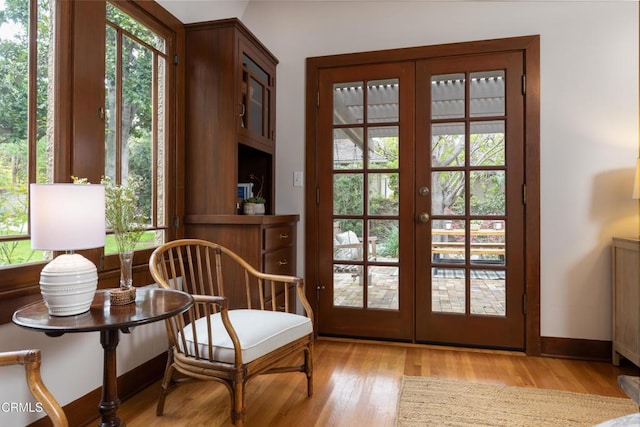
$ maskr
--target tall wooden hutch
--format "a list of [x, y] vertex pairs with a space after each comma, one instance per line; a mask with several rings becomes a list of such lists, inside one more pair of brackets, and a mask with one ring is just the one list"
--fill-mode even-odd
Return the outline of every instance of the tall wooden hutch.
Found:
[[[185, 236], [205, 239], [227, 246], [263, 272], [295, 275], [296, 263], [296, 229], [299, 215], [275, 215], [275, 109], [276, 67], [278, 61], [258, 39], [237, 19], [222, 20], [186, 25], [186, 73]], [[240, 215], [238, 200], [238, 184], [250, 182], [250, 173], [264, 179], [263, 194], [266, 200], [266, 215]], [[238, 307], [242, 298], [238, 295], [228, 295], [232, 307]], [[226, 280], [244, 280], [233, 273]]]

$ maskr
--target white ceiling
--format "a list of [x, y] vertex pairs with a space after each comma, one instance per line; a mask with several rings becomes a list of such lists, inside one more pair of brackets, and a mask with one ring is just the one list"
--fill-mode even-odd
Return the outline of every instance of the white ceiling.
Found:
[[171, 13], [183, 23], [189, 23], [198, 22], [235, 17], [239, 18], [243, 15], [249, 0], [156, 0], [156, 2]]
[[[235, 17], [241, 18], [247, 6], [250, 2], [356, 2], [374, 2], [383, 0], [156, 0], [160, 5], [170, 12], [183, 23], [201, 22], [205, 21]], [[523, 0], [409, 0], [426, 2], [433, 1], [525, 1]], [[559, 1], [557, 0], [533, 0], [536, 1]], [[582, 0], [569, 0], [572, 1], [584, 1]]]

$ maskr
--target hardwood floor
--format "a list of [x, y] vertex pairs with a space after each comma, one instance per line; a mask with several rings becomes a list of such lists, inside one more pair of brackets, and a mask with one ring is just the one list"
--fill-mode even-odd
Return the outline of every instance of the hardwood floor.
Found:
[[[513, 352], [463, 349], [448, 347], [320, 339], [315, 342], [314, 373], [314, 397], [307, 398], [305, 376], [299, 372], [258, 377], [249, 383], [246, 392], [247, 415], [245, 425], [249, 427], [260, 426], [318, 426], [362, 426], [371, 427], [394, 426], [398, 394], [402, 375], [441, 377], [487, 383], [553, 389], [618, 397], [626, 397], [616, 384], [618, 374], [640, 375], [640, 370], [628, 362], [618, 369], [611, 364], [539, 357], [528, 357], [521, 353]], [[156, 418], [155, 409], [160, 387], [159, 381], [121, 405], [118, 414], [129, 427], [170, 426], [230, 426], [228, 391], [222, 384], [210, 382], [193, 382], [180, 384], [167, 396], [164, 415]]]

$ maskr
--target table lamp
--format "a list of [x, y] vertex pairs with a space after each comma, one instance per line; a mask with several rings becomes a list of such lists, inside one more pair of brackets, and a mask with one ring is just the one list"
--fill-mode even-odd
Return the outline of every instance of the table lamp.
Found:
[[67, 251], [49, 262], [43, 269], [40, 276], [40, 290], [51, 316], [69, 316], [83, 313], [89, 310], [97, 288], [97, 268], [91, 261], [73, 251], [100, 247], [105, 245], [105, 195], [104, 186], [93, 184], [72, 184], [30, 184], [30, 207], [31, 243], [32, 249], [57, 251]]

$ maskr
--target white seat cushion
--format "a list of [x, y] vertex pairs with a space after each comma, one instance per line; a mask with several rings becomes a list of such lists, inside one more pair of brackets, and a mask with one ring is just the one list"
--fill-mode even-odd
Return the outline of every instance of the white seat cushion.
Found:
[[[311, 333], [313, 329], [309, 318], [299, 315], [289, 313], [260, 310], [238, 309], [239, 310], [228, 310], [229, 318], [238, 336], [242, 350], [242, 360], [244, 364], [248, 363], [284, 345], [294, 341]], [[223, 325], [220, 313], [210, 315], [211, 321], [214, 348], [213, 353], [214, 360], [229, 363], [234, 363], [234, 350], [232, 341]], [[208, 358], [209, 335], [208, 335], [206, 318], [201, 318], [195, 321], [199, 355], [203, 358]], [[194, 351], [193, 329], [190, 324], [184, 328], [184, 335], [187, 342], [188, 354], [193, 355]], [[180, 348], [183, 352], [181, 336], [179, 337]]]

